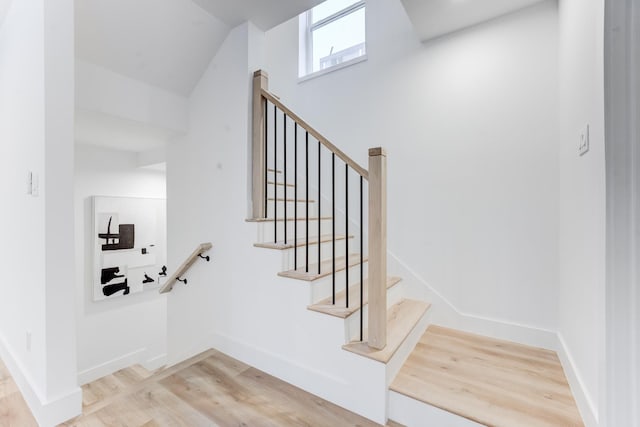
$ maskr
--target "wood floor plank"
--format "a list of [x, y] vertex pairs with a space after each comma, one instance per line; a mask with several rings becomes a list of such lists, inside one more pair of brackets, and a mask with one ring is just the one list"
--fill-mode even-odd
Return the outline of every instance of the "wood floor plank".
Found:
[[467, 333], [432, 325], [427, 330], [392, 384], [392, 390], [488, 426], [557, 427], [584, 426], [581, 419], [557, 355], [551, 351]]
[[[132, 384], [117, 395], [101, 401], [92, 407], [92, 411], [63, 424], [68, 427], [143, 426], [147, 427], [166, 426], [222, 426], [258, 426], [262, 427], [313, 426], [325, 427], [342, 426], [376, 426], [372, 422], [312, 395], [215, 350], [211, 350], [183, 363], [154, 374], [138, 383]], [[113, 379], [124, 381], [138, 380], [140, 375], [126, 370], [101, 383], [101, 388], [113, 383]]]
[[37, 427], [38, 424], [32, 415], [27, 405], [19, 391], [6, 396], [0, 400], [0, 427]]

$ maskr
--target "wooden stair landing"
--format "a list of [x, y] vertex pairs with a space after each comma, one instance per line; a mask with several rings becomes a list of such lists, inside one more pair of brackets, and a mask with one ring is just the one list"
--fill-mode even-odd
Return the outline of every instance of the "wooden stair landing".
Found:
[[431, 305], [425, 302], [407, 299], [404, 299], [389, 308], [387, 312], [387, 344], [385, 348], [381, 350], [377, 350], [369, 347], [366, 341], [367, 330], [365, 330], [365, 341], [359, 342], [354, 342], [344, 345], [343, 349], [386, 364], [393, 356]]
[[389, 388], [394, 391], [484, 425], [530, 427], [546, 426], [569, 427], [584, 425], [581, 419], [558, 357], [555, 352], [431, 325], [427, 330]]
[[[349, 307], [346, 307], [346, 293], [344, 289], [336, 294], [335, 304], [332, 304], [332, 297], [326, 298], [312, 305], [308, 306], [309, 310], [315, 311], [344, 319], [360, 309], [360, 284], [359, 282], [349, 286]], [[387, 289], [391, 288], [402, 280], [398, 277], [387, 277]], [[368, 305], [368, 280], [365, 278], [364, 285], [363, 305]]]
[[[332, 260], [330, 259], [321, 262], [320, 274], [318, 271], [318, 264], [310, 264], [307, 273], [304, 265], [295, 270], [290, 270], [278, 273], [278, 276], [307, 281], [313, 281], [332, 274]], [[346, 257], [336, 257], [335, 264], [336, 262], [336, 272], [344, 270], [346, 266]], [[352, 267], [360, 264], [360, 254], [350, 254], [348, 261], [348, 266]], [[363, 261], [367, 263], [367, 256], [363, 257]]]

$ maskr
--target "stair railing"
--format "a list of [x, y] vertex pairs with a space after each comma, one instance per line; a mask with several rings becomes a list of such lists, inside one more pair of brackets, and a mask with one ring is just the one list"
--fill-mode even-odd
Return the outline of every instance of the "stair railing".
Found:
[[181, 282], [187, 285], [187, 280], [184, 276], [187, 271], [199, 258], [206, 260], [208, 263], [211, 257], [202, 255], [212, 248], [212, 243], [202, 243], [196, 247], [196, 248], [174, 273], [170, 275], [165, 283], [159, 291], [160, 294], [171, 292], [176, 282]]
[[[290, 245], [291, 237], [288, 232], [288, 223], [293, 222], [294, 269], [306, 274], [319, 276], [330, 268], [332, 279], [332, 302], [336, 304], [336, 272], [338, 268], [336, 253], [336, 202], [343, 203], [345, 254], [344, 258], [346, 307], [349, 308], [349, 266], [359, 264], [360, 288], [360, 341], [364, 338], [363, 302], [364, 294], [368, 291], [368, 345], [379, 350], [386, 346], [387, 275], [386, 262], [386, 152], [381, 148], [369, 149], [369, 170], [362, 167], [282, 103], [279, 98], [268, 91], [268, 74], [260, 69], [253, 75], [252, 184], [253, 218], [258, 219], [273, 219], [274, 243], [278, 244], [279, 235], [283, 237], [282, 245]], [[331, 235], [327, 238], [322, 237], [322, 182], [322, 159], [330, 153], [331, 175]], [[311, 179], [316, 179], [317, 211], [317, 266], [310, 272], [309, 250]], [[359, 257], [350, 257], [349, 237], [349, 207], [359, 204]], [[368, 187], [368, 289], [364, 288], [364, 189], [365, 183]], [[344, 192], [343, 197], [336, 198], [336, 173], [341, 174], [336, 168], [336, 159], [344, 165]], [[331, 241], [331, 261], [323, 263], [321, 242]], [[355, 174], [359, 191], [357, 196], [349, 195], [349, 177]], [[304, 220], [304, 237], [298, 241], [298, 222]], [[298, 244], [305, 247], [304, 266], [299, 261]], [[304, 218], [300, 216], [298, 196], [304, 196], [303, 202]], [[317, 172], [310, 167], [310, 154], [317, 163]], [[293, 184], [289, 183], [291, 164], [293, 156]], [[293, 218], [291, 218], [288, 205], [293, 202]], [[282, 218], [278, 214], [278, 204], [282, 202]], [[293, 196], [290, 200], [287, 191], [293, 187]], [[315, 139], [318, 147], [311, 147]], [[269, 186], [274, 194], [269, 197]]]

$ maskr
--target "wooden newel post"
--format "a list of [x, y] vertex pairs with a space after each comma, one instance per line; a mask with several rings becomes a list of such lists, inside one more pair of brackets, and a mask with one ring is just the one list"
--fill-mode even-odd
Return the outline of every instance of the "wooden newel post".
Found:
[[253, 218], [266, 218], [265, 187], [266, 174], [265, 165], [266, 148], [264, 131], [265, 129], [265, 110], [264, 99], [261, 92], [263, 89], [268, 91], [268, 74], [262, 70], [257, 70], [253, 76], [253, 97], [252, 120], [252, 193]]
[[381, 148], [370, 148], [369, 153], [369, 254], [368, 268], [369, 304], [368, 325], [369, 333], [368, 346], [377, 349], [383, 349], [387, 343], [387, 289], [386, 285], [387, 275], [387, 201], [386, 184], [387, 178], [386, 151]]

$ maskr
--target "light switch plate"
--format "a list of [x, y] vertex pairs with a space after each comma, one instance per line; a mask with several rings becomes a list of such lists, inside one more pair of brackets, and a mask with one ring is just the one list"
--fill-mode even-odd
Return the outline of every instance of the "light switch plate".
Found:
[[589, 151], [590, 140], [589, 131], [589, 125], [587, 124], [580, 132], [579, 139], [578, 152], [579, 156], [581, 156], [585, 154]]

